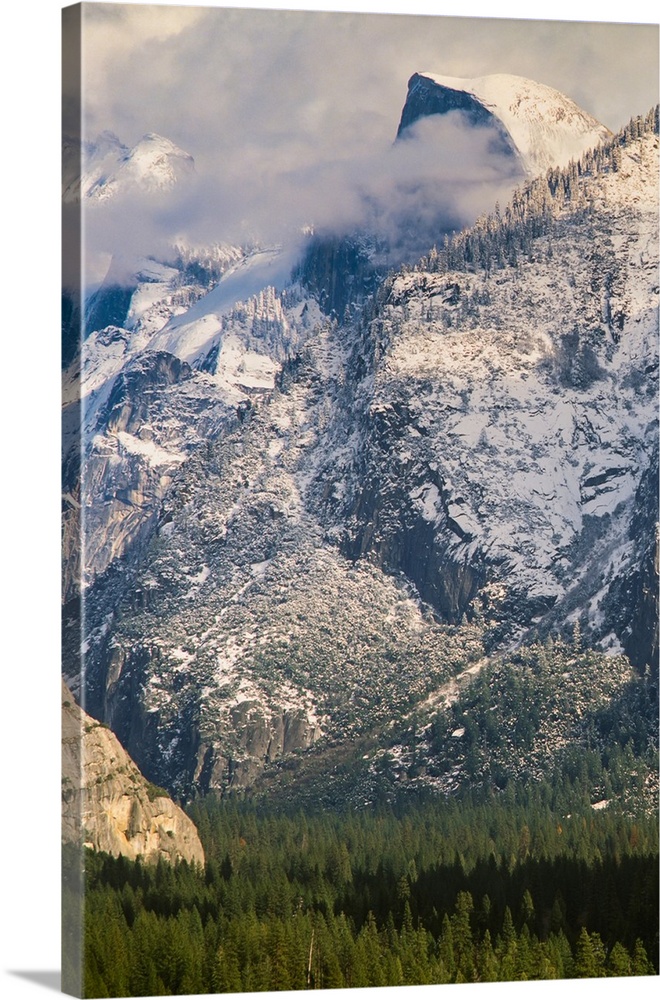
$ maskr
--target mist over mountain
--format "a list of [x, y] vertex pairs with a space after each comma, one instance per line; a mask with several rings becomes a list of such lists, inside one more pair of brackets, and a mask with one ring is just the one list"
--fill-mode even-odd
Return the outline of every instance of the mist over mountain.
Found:
[[[537, 164], [526, 156], [535, 139], [522, 100], [539, 103], [539, 85], [511, 76], [485, 78], [505, 109], [489, 111], [468, 93], [471, 81], [454, 81], [454, 87], [463, 87], [464, 105], [419, 103], [419, 82], [412, 87], [403, 109], [398, 141], [366, 149], [339, 149], [327, 162], [296, 166], [295, 161], [277, 173], [266, 160], [239, 175], [211, 174], [169, 140], [149, 133], [130, 150], [111, 134], [105, 132], [82, 149], [82, 177], [78, 186], [69, 180], [64, 200], [85, 199], [91, 256], [160, 254], [175, 241], [201, 245], [216, 239], [219, 231], [229, 243], [300, 243], [301, 234], [309, 229], [335, 236], [357, 229], [366, 230], [388, 247], [388, 265], [416, 259], [433, 241], [472, 222], [498, 200], [505, 200], [520, 179], [561, 160], [560, 152], [577, 154], [608, 131], [585, 114], [577, 123], [572, 102], [546, 87], [542, 99], [554, 100], [553, 113], [563, 118], [554, 135], [538, 135], [535, 148], [547, 150]], [[427, 80], [427, 87], [441, 89], [430, 77], [417, 74], [414, 80]], [[474, 107], [483, 109], [475, 118]]]
[[[569, 677], [575, 706], [555, 705], [529, 750], [540, 775], [566, 746], [584, 746], [589, 720], [654, 676], [657, 652], [657, 113], [641, 117], [616, 137], [556, 91], [516, 77], [461, 79], [413, 75], [397, 140], [358, 159], [338, 157], [322, 171], [246, 176], [237, 202], [232, 178], [211, 178], [171, 141], [149, 135], [135, 153], [106, 135], [89, 155], [89, 180], [81, 188], [90, 222], [90, 251], [106, 259], [107, 272], [86, 302], [85, 345], [65, 370], [65, 675], [86, 711], [111, 727], [146, 776], [177, 795], [274, 787], [290, 769], [322, 773], [340, 753], [361, 764], [358, 797], [414, 776], [420, 787], [448, 791], [475, 778], [467, 758], [450, 754], [467, 728], [446, 715], [473, 681], [498, 685], [513, 650], [558, 644], [545, 699]], [[85, 610], [84, 635], [77, 611], [81, 580]], [[512, 756], [507, 774], [521, 774], [524, 759]], [[76, 653], [82, 641], [85, 683]], [[81, 510], [87, 542], [80, 552]], [[243, 219], [260, 219], [247, 233]]]

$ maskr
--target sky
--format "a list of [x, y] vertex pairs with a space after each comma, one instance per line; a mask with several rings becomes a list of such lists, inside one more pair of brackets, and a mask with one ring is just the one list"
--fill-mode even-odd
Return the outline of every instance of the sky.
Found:
[[420, 70], [465, 77], [501, 72], [530, 77], [561, 90], [613, 130], [619, 128], [634, 113], [645, 111], [658, 99], [658, 36], [650, 25], [335, 12], [109, 4], [86, 4], [85, 29], [86, 124], [89, 135], [110, 128], [131, 145], [146, 131], [162, 132], [197, 156], [224, 155], [238, 147], [243, 153], [266, 142], [279, 163], [287, 164], [292, 156], [307, 157], [310, 143], [319, 143], [323, 154], [395, 134], [409, 76]]
[[[2, 994], [15, 1000], [42, 1000], [56, 990], [60, 956], [59, 931], [59, 460], [60, 330], [59, 163], [60, 101], [58, 44], [61, 0], [33, 0], [13, 5], [0, 66], [3, 98], [3, 241], [5, 252], [3, 294], [2, 489], [3, 560], [8, 586], [3, 597], [3, 725], [0, 729], [4, 800], [12, 821], [0, 824], [0, 850], [5, 861], [3, 897], [7, 918], [0, 940], [0, 983]], [[490, 52], [490, 68], [530, 74], [533, 52], [548, 70], [541, 79], [565, 92], [611, 128], [650, 106], [657, 88], [657, 48], [653, 39], [640, 48], [635, 37], [623, 46], [614, 30], [600, 60], [585, 42], [584, 49], [548, 40], [560, 29], [555, 28], [534, 46], [529, 38], [511, 51], [511, 64], [499, 65], [497, 46], [479, 32], [480, 52]], [[127, 143], [151, 128], [167, 130], [167, 120], [153, 121], [153, 114], [169, 114], [165, 102], [177, 101], [154, 40], [138, 48], [136, 31], [122, 32], [137, 61], [152, 51], [155, 87], [121, 86], [127, 102], [116, 101], [121, 74], [113, 73], [112, 57], [123, 36], [115, 25], [97, 54], [107, 93], [99, 92], [97, 126], [115, 129]], [[451, 46], [440, 31], [431, 51], [412, 52], [399, 62], [399, 38], [391, 39], [387, 55], [378, 56], [368, 42], [359, 47], [352, 67], [332, 52], [325, 67], [310, 61], [317, 78], [350, 72], [377, 65], [399, 75], [397, 86], [375, 77], [368, 94], [390, 86], [391, 97], [376, 110], [385, 135], [394, 136], [409, 74], [418, 68], [467, 74], [475, 70], [457, 65], [459, 54], [475, 45], [476, 34], [466, 30], [460, 50], [453, 35], [454, 63], [443, 62]], [[530, 7], [519, 0], [448, 0], [393, 2], [337, 0], [333, 8], [505, 14], [519, 18]], [[459, 996], [468, 1000], [555, 1000], [556, 983], [462, 985]], [[563, 981], [560, 993], [565, 1000], [613, 1000], [621, 995], [621, 980]], [[613, 16], [600, 0], [557, 0], [537, 6], [553, 17], [584, 20]], [[217, 119], [228, 95], [202, 93], [196, 98], [195, 117], [205, 124]], [[379, 990], [373, 1000], [437, 999], [438, 989], [433, 987]], [[654, 0], [627, 0], [623, 16], [634, 21], [658, 22]], [[228, 59], [235, 75], [254, 63], [232, 59], [234, 39], [217, 40], [217, 62]], [[625, 983], [640, 998], [655, 996], [657, 978]], [[323, 7], [317, 0], [297, 4], [291, 0], [287, 6]], [[169, 16], [163, 7], [158, 19], [166, 28]], [[259, 7], [283, 6], [272, 0], [261, 0]], [[201, 147], [189, 150], [200, 160]], [[349, 112], [354, 104], [346, 87]], [[124, 74], [134, 69], [123, 63]]]
[[[175, 237], [199, 244], [218, 242], [285, 242], [306, 226], [344, 230], [367, 223], [365, 212], [375, 204], [385, 230], [394, 226], [405, 187], [418, 190], [417, 207], [429, 214], [428, 197], [456, 228], [469, 223], [511, 191], [509, 164], [489, 162], [489, 184], [484, 176], [482, 142], [443, 122], [423, 145], [392, 147], [411, 74], [420, 70], [464, 78], [502, 72], [529, 77], [560, 90], [614, 131], [634, 114], [646, 112], [658, 99], [658, 32], [649, 25], [374, 13], [102, 4], [86, 4], [83, 22], [83, 137], [89, 141], [108, 129], [130, 148], [147, 132], [158, 132], [192, 155], [196, 164], [195, 182], [177, 193], [177, 202], [133, 201], [89, 211], [89, 282], [100, 279], [109, 253], [157, 254], [162, 244]], [[75, 134], [76, 121], [65, 114], [65, 129]]]

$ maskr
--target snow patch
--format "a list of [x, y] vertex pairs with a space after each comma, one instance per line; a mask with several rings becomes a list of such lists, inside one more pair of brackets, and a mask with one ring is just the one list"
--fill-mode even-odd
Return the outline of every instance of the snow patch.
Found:
[[151, 467], [156, 467], [160, 465], [177, 464], [185, 461], [185, 455], [178, 452], [168, 451], [158, 446], [155, 442], [141, 439], [125, 431], [119, 431], [115, 436], [125, 452], [146, 458]]
[[246, 301], [268, 287], [283, 288], [289, 282], [292, 270], [300, 253], [296, 248], [276, 247], [257, 251], [245, 257], [226, 271], [217, 285], [181, 315], [172, 318], [158, 335], [154, 337], [151, 344], [151, 349], [167, 351], [191, 363], [208, 352], [222, 327], [221, 318], [227, 315], [240, 303]]

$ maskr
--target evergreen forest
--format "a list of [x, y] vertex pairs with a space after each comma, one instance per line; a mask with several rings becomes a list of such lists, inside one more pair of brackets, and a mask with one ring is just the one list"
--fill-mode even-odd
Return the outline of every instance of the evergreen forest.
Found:
[[[208, 797], [189, 808], [205, 846], [206, 866], [150, 864], [90, 851], [85, 852], [85, 997], [138, 996], [584, 977], [654, 975], [658, 970], [658, 837], [655, 817], [627, 816], [612, 808], [596, 812], [575, 798], [571, 812], [560, 816], [550, 808], [552, 790], [542, 785], [496, 797], [472, 792], [455, 799], [430, 799], [360, 811], [318, 813]], [[76, 850], [69, 845], [64, 854], [65, 892], [74, 906]]]

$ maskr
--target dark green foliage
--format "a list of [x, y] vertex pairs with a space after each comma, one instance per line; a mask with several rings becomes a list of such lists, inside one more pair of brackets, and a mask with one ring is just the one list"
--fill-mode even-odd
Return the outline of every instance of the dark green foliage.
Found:
[[85, 996], [110, 996], [226, 992], [569, 977], [655, 974], [657, 955], [657, 829], [653, 818], [627, 817], [612, 810], [595, 813], [575, 799], [570, 815], [552, 813], [550, 788], [513, 795], [468, 795], [370, 811], [302, 813], [209, 798], [190, 808], [206, 843], [207, 865], [150, 865], [86, 851]]
[[169, 798], [169, 792], [165, 789], [149, 781], [146, 789], [149, 801], [153, 802], [155, 798], [162, 797]]
[[576, 796], [594, 804], [618, 800], [632, 808], [655, 808], [655, 776], [657, 772], [657, 688], [648, 677], [633, 676], [626, 660], [576, 646], [575, 636], [570, 643], [557, 639], [522, 647], [505, 658], [492, 660], [449, 708], [437, 714], [429, 728], [427, 771], [431, 775], [455, 774], [464, 786], [479, 784], [504, 789], [513, 781], [552, 791], [547, 804], [551, 809], [570, 811], [570, 799]]

